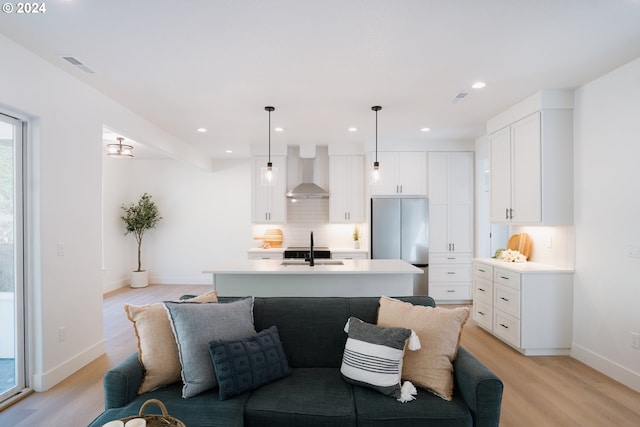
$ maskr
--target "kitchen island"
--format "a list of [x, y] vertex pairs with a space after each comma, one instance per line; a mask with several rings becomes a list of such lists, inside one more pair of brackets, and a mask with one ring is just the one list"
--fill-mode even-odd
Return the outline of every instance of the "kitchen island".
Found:
[[359, 296], [404, 296], [413, 295], [414, 274], [423, 274], [423, 270], [401, 260], [382, 259], [317, 260], [314, 267], [301, 260], [281, 260], [243, 260], [222, 262], [210, 269], [204, 270], [203, 274], [212, 274], [214, 288], [220, 296], [313, 296], [317, 297], [324, 296], [348, 297]]

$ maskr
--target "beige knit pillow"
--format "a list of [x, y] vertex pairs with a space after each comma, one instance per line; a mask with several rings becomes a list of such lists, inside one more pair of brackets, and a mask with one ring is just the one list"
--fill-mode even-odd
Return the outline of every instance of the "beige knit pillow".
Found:
[[[181, 380], [181, 368], [176, 341], [166, 309], [162, 303], [139, 306], [127, 304], [124, 307], [129, 319], [133, 324], [135, 333], [137, 338], [138, 358], [144, 369], [143, 377], [138, 392], [140, 394]], [[212, 291], [185, 301], [194, 302], [217, 302], [217, 291]]]
[[381, 297], [377, 325], [384, 327], [401, 327], [410, 329], [416, 332], [422, 345], [421, 350], [405, 353], [403, 360], [402, 379], [410, 381], [416, 386], [421, 387], [448, 401], [452, 399], [454, 382], [453, 373], [453, 362], [456, 357], [462, 330], [469, 316], [469, 309], [465, 307], [450, 309], [438, 307], [419, 306], [387, 297]]

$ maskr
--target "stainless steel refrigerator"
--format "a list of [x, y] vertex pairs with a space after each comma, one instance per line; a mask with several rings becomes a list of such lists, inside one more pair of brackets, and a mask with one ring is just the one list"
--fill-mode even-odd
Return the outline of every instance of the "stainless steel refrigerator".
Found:
[[423, 269], [424, 273], [415, 275], [414, 286], [414, 295], [428, 295], [428, 259], [429, 221], [428, 198], [371, 198], [371, 259], [401, 259]]

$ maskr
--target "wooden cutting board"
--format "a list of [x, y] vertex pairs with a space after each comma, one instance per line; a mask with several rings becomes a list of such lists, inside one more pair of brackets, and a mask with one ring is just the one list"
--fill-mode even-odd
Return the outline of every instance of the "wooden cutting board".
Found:
[[507, 247], [512, 250], [516, 250], [523, 254], [528, 260], [531, 253], [532, 245], [532, 241], [530, 237], [527, 233], [522, 233], [518, 234], [515, 234], [510, 237], [508, 241]]
[[260, 240], [264, 241], [265, 245], [272, 248], [278, 248], [282, 247], [282, 243], [283, 239], [282, 234], [282, 230], [278, 229], [266, 229], [264, 236], [254, 237], [254, 240]]

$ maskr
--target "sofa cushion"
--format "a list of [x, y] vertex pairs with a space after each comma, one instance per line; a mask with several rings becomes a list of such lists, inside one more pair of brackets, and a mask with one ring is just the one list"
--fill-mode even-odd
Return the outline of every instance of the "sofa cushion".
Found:
[[415, 331], [419, 337], [423, 347], [417, 352], [406, 352], [404, 356], [402, 378], [410, 381], [415, 385], [426, 389], [446, 400], [451, 400], [453, 393], [454, 382], [453, 373], [453, 362], [456, 356], [463, 327], [469, 316], [469, 310], [466, 306], [453, 309], [416, 306], [399, 300], [386, 297], [381, 297], [380, 302], [380, 307], [377, 324], [384, 327], [400, 327], [409, 328]]
[[[341, 368], [341, 372], [346, 381], [358, 385], [368, 387], [404, 402], [412, 400], [415, 390], [411, 384], [401, 385], [402, 362], [406, 343], [414, 333], [410, 329], [393, 327], [385, 328], [367, 323], [351, 316], [345, 329], [349, 336], [346, 343]], [[415, 343], [413, 349], [419, 349], [419, 340]]]
[[282, 347], [276, 326], [272, 326], [256, 335], [239, 340], [231, 341], [213, 341], [208, 344], [219, 388], [219, 398], [223, 400], [250, 390], [254, 390], [261, 386], [289, 375], [291, 371]]
[[[116, 420], [138, 414], [143, 403], [150, 399], [157, 399], [165, 404], [168, 414], [182, 421], [189, 427], [242, 427], [244, 424], [243, 409], [249, 397], [249, 392], [221, 402], [217, 396], [217, 390], [210, 390], [188, 399], [181, 399], [181, 383], [176, 383], [138, 396], [125, 406], [106, 410], [90, 424], [90, 427], [100, 427], [109, 421]], [[161, 414], [161, 410], [155, 405], [149, 405], [145, 410], [145, 414]]]
[[245, 407], [245, 426], [262, 427], [267, 426], [290, 427], [321, 427], [330, 426], [337, 427], [356, 426], [356, 419], [351, 385], [343, 381], [338, 368], [293, 368], [291, 375], [253, 391]]
[[[138, 357], [144, 368], [143, 378], [138, 393], [144, 393], [158, 387], [174, 383], [180, 380], [181, 367], [176, 343], [166, 311], [162, 303], [139, 306], [125, 304], [124, 308], [128, 318], [133, 324], [134, 330], [137, 340]], [[217, 302], [217, 292], [212, 291], [200, 296], [193, 297], [189, 302]]]
[[464, 401], [459, 395], [455, 395], [451, 401], [447, 402], [427, 391], [418, 388], [416, 399], [409, 404], [404, 404], [393, 399], [380, 399], [380, 394], [371, 389], [362, 387], [354, 387], [353, 391], [357, 418], [357, 426], [362, 427], [376, 427], [380, 426], [397, 427], [432, 426], [439, 427], [471, 427], [473, 423], [472, 414]]
[[169, 313], [171, 322], [178, 348], [182, 368], [181, 372], [184, 385], [182, 394], [184, 398], [192, 397], [217, 385], [215, 375], [208, 348], [208, 342], [215, 340], [228, 340], [244, 338], [256, 334], [253, 324], [253, 298], [247, 298], [228, 303], [180, 303], [168, 302], [164, 303]]

